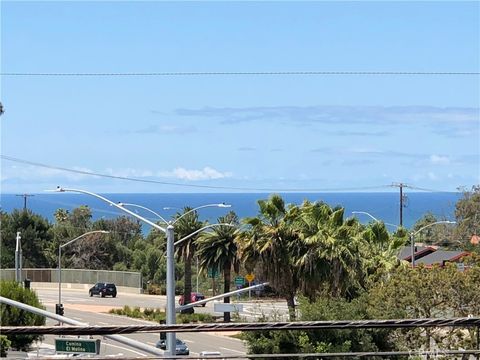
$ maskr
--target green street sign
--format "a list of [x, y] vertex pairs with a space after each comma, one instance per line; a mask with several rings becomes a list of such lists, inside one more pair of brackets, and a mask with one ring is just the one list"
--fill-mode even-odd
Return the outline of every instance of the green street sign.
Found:
[[99, 354], [100, 350], [100, 339], [77, 339], [59, 338], [55, 340], [55, 349], [57, 353], [82, 354], [88, 353], [89, 354]]
[[212, 268], [208, 268], [208, 277], [211, 278], [217, 278], [219, 274], [218, 269]]
[[234, 281], [235, 283], [235, 285], [244, 285], [245, 283], [245, 278], [240, 276], [236, 276]]

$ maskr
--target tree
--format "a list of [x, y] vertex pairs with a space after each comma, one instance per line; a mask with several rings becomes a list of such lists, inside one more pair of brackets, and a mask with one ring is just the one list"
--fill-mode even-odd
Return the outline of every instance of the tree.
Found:
[[[237, 246], [235, 241], [236, 235], [234, 227], [224, 226], [213, 227], [211, 232], [206, 232], [202, 233], [197, 243], [197, 254], [200, 260], [200, 267], [204, 271], [210, 268], [223, 270], [224, 280], [224, 293], [230, 292], [231, 274], [232, 266], [234, 271], [238, 273], [240, 264], [237, 252]], [[239, 222], [237, 215], [232, 211], [225, 216], [217, 218], [218, 223], [227, 223], [238, 226]], [[230, 322], [230, 312], [224, 312], [224, 322]], [[224, 303], [230, 303], [230, 298], [225, 296]]]
[[[411, 231], [416, 234], [415, 237], [415, 243], [423, 243], [427, 245], [437, 245], [455, 248], [458, 247], [458, 242], [454, 242], [453, 231], [453, 227], [446, 224], [437, 224], [433, 226], [427, 226], [439, 221], [436, 216], [429, 212], [420, 219], [415, 223]], [[423, 228], [425, 228], [421, 231], [418, 231]]]
[[[478, 256], [466, 260], [468, 267], [464, 272], [458, 271], [456, 264], [448, 264], [444, 267], [435, 266], [431, 268], [420, 266], [412, 268], [407, 265], [400, 266], [391, 273], [389, 278], [378, 283], [369, 290], [367, 300], [370, 317], [379, 319], [426, 318], [460, 316], [466, 316], [480, 313], [480, 260]], [[474, 347], [475, 343], [475, 329], [468, 329], [468, 333], [460, 329], [453, 329], [448, 331], [436, 328], [427, 328], [423, 330], [419, 329], [409, 330], [395, 330], [391, 335], [391, 339], [395, 341], [399, 350], [408, 350], [414, 348], [424, 348], [429, 350], [433, 340], [438, 348], [457, 349], [461, 347]]]
[[[246, 342], [249, 353], [261, 354], [288, 353], [318, 353], [349, 352], [384, 351], [393, 350], [396, 346], [388, 338], [389, 332], [382, 329], [323, 329], [321, 330], [297, 331], [259, 331], [242, 333], [242, 337]], [[322, 321], [345, 320], [364, 320], [368, 318], [367, 305], [363, 297], [350, 301], [340, 298], [323, 297], [313, 302], [308, 301], [304, 298], [300, 298], [299, 311], [301, 321]]]
[[[184, 241], [177, 246], [176, 251], [177, 257], [183, 260], [184, 264], [184, 304], [190, 304], [192, 287], [191, 283], [192, 277], [192, 262], [196, 249], [196, 240], [199, 235], [195, 235]], [[176, 241], [191, 234], [203, 227], [203, 223], [198, 218], [198, 213], [189, 207], [185, 207], [183, 210], [183, 214], [177, 213], [175, 217], [177, 220], [175, 224], [175, 229]], [[182, 312], [186, 313], [193, 313], [193, 307]]]
[[372, 285], [388, 276], [396, 267], [400, 265], [400, 261], [397, 257], [397, 255], [408, 240], [408, 233], [402, 229], [398, 229], [394, 234], [390, 234], [387, 230], [383, 222], [374, 222], [367, 225], [364, 229], [361, 235], [364, 241], [361, 247], [359, 256], [363, 259], [364, 274], [367, 278], [363, 282], [367, 288]]
[[5, 268], [9, 267], [14, 268], [14, 254], [16, 246], [16, 233], [21, 232], [21, 241], [23, 256], [23, 267], [41, 268], [48, 267], [49, 262], [45, 254], [45, 249], [47, 249], [52, 241], [51, 226], [48, 220], [34, 213], [30, 210], [21, 210], [15, 209], [9, 214], [4, 212], [0, 213], [2, 225], [0, 230], [1, 234], [1, 265]]
[[303, 246], [298, 247], [297, 262], [304, 279], [302, 289], [304, 293], [312, 299], [315, 297], [316, 291], [326, 291], [330, 295], [335, 297], [344, 296], [352, 297], [361, 286], [361, 281], [363, 277], [362, 257], [359, 255], [362, 242], [359, 223], [354, 219], [343, 220], [344, 208], [332, 208], [327, 204], [321, 202], [313, 203], [306, 201], [301, 207], [295, 225], [298, 229]]
[[480, 237], [480, 185], [474, 185], [470, 191], [463, 191], [463, 198], [456, 203], [455, 213], [457, 224], [455, 231], [455, 238], [461, 242], [463, 249], [480, 251], [480, 244], [475, 246], [470, 243], [472, 236], [476, 235]]
[[[1, 326], [40, 326], [45, 325], [45, 317], [20, 309], [20, 308], [2, 303], [0, 304], [1, 322]], [[12, 282], [0, 281], [0, 295], [7, 298], [35, 307], [42, 309], [46, 309], [41, 304], [35, 292], [28, 289], [24, 289], [18, 282]], [[7, 335], [8, 340], [11, 341], [11, 346], [19, 350], [28, 350], [32, 342], [43, 339], [42, 335]]]
[[295, 307], [294, 298], [300, 285], [300, 278], [293, 254], [300, 241], [298, 234], [292, 226], [294, 216], [298, 209], [293, 205], [287, 210], [281, 196], [274, 194], [267, 200], [258, 200], [259, 212], [257, 217], [244, 219], [244, 223], [251, 228], [238, 234], [237, 241], [240, 257], [249, 271], [255, 267], [256, 263], [260, 262], [265, 275], [271, 286], [277, 290], [286, 299], [291, 321], [295, 319]]

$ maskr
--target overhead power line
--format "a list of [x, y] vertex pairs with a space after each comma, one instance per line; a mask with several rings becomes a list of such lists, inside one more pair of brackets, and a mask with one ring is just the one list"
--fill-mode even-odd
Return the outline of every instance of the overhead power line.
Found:
[[178, 332], [202, 332], [241, 331], [248, 331], [269, 330], [273, 331], [284, 330], [309, 330], [332, 329], [355, 329], [378, 328], [391, 328], [466, 327], [480, 326], [480, 317], [464, 317], [462, 318], [432, 318], [398, 319], [350, 320], [314, 321], [282, 322], [236, 323], [183, 324], [167, 325], [137, 325], [75, 326], [64, 326], [60, 328], [56, 326], [1, 326], [2, 334], [41, 334], [88, 335], [127, 334], [139, 332]]
[[391, 187], [390, 185], [368, 186], [363, 187], [341, 188], [312, 188], [308, 189], [304, 188], [264, 188], [244, 187], [222, 186], [203, 185], [178, 183], [174, 182], [168, 182], [151, 179], [143, 179], [98, 173], [61, 167], [17, 158], [4, 155], [0, 155], [2, 159], [14, 162], [21, 163], [33, 166], [57, 170], [91, 176], [129, 181], [143, 183], [149, 183], [182, 187], [186, 187], [207, 189], [228, 190], [251, 191], [280, 192], [322, 192], [345, 191], [355, 191], [372, 190]]
[[223, 71], [201, 72], [191, 71], [193, 72], [6, 72], [0, 73], [1, 76], [18, 77], [149, 77], [202, 76], [351, 76], [349, 75], [358, 76], [479, 76], [480, 72], [476, 71], [254, 71], [250, 72], [246, 71]]

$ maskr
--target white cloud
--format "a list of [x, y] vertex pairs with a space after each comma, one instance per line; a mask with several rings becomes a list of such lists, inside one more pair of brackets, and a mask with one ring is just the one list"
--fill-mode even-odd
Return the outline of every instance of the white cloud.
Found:
[[111, 168], [107, 168], [105, 171], [106, 174], [114, 176], [125, 177], [135, 178], [150, 177], [154, 175], [152, 171], [148, 170], [141, 170], [130, 168], [121, 169], [117, 169], [115, 170]]
[[228, 172], [223, 173], [217, 170], [207, 166], [202, 169], [198, 170], [194, 170], [186, 169], [182, 167], [176, 168], [172, 171], [168, 172], [161, 172], [157, 175], [164, 177], [170, 177], [183, 180], [197, 181], [198, 180], [207, 180], [227, 178], [232, 176], [232, 173]]
[[428, 172], [428, 174], [427, 175], [430, 180], [438, 180], [438, 178], [434, 172]]
[[430, 156], [430, 162], [433, 164], [446, 165], [450, 163], [450, 158], [447, 156], [437, 155], [433, 154], [431, 155]]

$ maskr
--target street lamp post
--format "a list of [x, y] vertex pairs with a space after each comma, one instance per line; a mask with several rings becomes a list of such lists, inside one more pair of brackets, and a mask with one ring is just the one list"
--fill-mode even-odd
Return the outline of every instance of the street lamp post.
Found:
[[163, 221], [164, 223], [168, 225], [169, 222], [163, 218], [160, 214], [144, 206], [136, 204], [130, 203], [126, 203], [120, 202], [117, 204], [123, 207], [124, 206], [130, 206], [140, 208], [149, 212], [153, 214]]
[[[166, 324], [171, 325], [176, 323], [175, 298], [175, 267], [174, 250], [175, 246], [192, 237], [200, 232], [213, 227], [223, 225], [234, 226], [230, 224], [211, 224], [197, 230], [174, 243], [174, 226], [176, 222], [186, 215], [201, 208], [214, 207], [228, 208], [232, 206], [223, 203], [217, 204], [209, 204], [200, 206], [192, 209], [186, 212], [173, 221], [167, 222], [162, 216], [150, 209], [136, 204], [132, 204], [120, 203], [119, 205], [123, 207], [124, 205], [138, 207], [148, 211], [156, 215], [168, 225], [166, 229], [167, 244], [166, 255], [166, 264], [167, 268], [166, 275], [166, 287], [167, 305]], [[176, 345], [176, 340], [174, 331], [167, 333], [167, 351], [169, 351], [171, 355], [176, 355], [175, 351]]]
[[[87, 232], [71, 240], [64, 244], [59, 246], [58, 253], [58, 279], [59, 287], [58, 285], [59, 290], [58, 299], [58, 305], [57, 309], [61, 309], [62, 307], [61, 290], [62, 285], [61, 270], [61, 262], [62, 248], [82, 238], [91, 234], [98, 233], [108, 234], [110, 232], [108, 231], [100, 230], [97, 230], [93, 231]], [[63, 314], [59, 314], [62, 315], [63, 317]]]
[[392, 226], [396, 228], [398, 228], [398, 226], [394, 224], [384, 222], [378, 219], [369, 213], [364, 211], [352, 211], [352, 214], [363, 214], [368, 216], [374, 220], [376, 222], [382, 222], [386, 225]]
[[424, 226], [415, 232], [410, 232], [409, 237], [410, 237], [411, 249], [411, 259], [412, 269], [415, 265], [415, 241], [414, 239], [415, 235], [427, 228], [434, 225], [441, 224], [456, 224], [456, 222], [454, 221], [449, 221], [443, 220], [445, 221], [439, 221], [428, 224]]
[[[98, 194], [84, 190], [58, 187], [54, 192], [74, 192], [89, 195], [95, 197], [148, 224], [166, 234], [167, 240], [167, 320], [167, 325], [174, 325], [176, 321], [175, 316], [175, 287], [174, 264], [174, 222], [167, 222], [167, 228], [164, 228], [157, 224], [129, 210], [121, 204], [116, 203]], [[167, 332], [167, 353], [170, 355], [175, 356], [176, 341], [175, 332]], [[220, 204], [211, 204], [200, 206], [189, 211], [175, 220], [177, 221], [182, 217], [187, 214], [198, 209], [206, 207], [230, 207], [230, 205]], [[204, 228], [212, 227], [214, 225], [211, 225]], [[180, 241], [186, 240], [185, 238]]]

